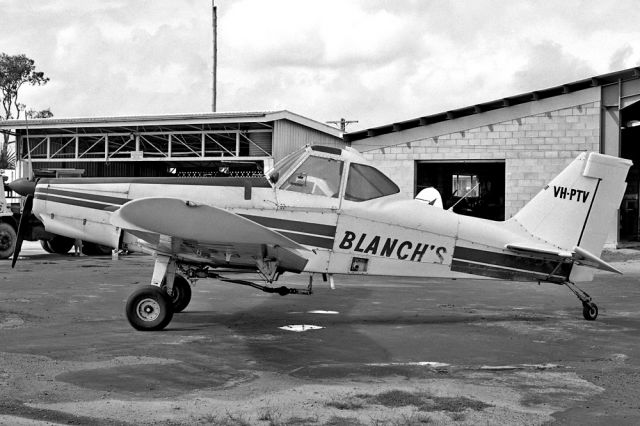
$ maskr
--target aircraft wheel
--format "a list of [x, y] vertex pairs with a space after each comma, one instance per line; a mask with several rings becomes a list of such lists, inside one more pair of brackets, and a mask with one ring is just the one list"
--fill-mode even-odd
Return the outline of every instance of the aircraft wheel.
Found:
[[597, 318], [598, 314], [598, 310], [597, 305], [591, 302], [583, 302], [583, 316], [586, 320], [591, 321], [595, 320]]
[[74, 243], [74, 239], [65, 237], [59, 235], [55, 235], [54, 238], [48, 241], [48, 245], [50, 249], [51, 249], [53, 253], [62, 254], [66, 254], [73, 247]]
[[[188, 280], [184, 276], [176, 274], [174, 279], [173, 288], [173, 296], [168, 296], [171, 302], [175, 313], [181, 312], [187, 307], [190, 302], [192, 294], [191, 287]], [[163, 282], [162, 289], [166, 291], [166, 286]]]
[[54, 253], [54, 252], [51, 248], [48, 240], [41, 240], [43, 239], [39, 240], [41, 247], [48, 253]]
[[142, 331], [155, 331], [164, 329], [171, 321], [173, 314], [173, 310], [171, 301], [166, 293], [157, 286], [147, 285], [138, 287], [127, 299], [125, 311], [128, 321], [135, 329]]
[[9, 224], [4, 222], [0, 222], [0, 259], [8, 258], [12, 255], [14, 250], [17, 238], [17, 234], [15, 229]]

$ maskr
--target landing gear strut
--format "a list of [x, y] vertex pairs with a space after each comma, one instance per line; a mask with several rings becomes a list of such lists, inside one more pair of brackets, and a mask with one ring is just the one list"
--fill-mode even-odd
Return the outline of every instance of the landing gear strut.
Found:
[[592, 321], [596, 319], [598, 315], [598, 309], [597, 305], [593, 302], [591, 297], [584, 291], [576, 286], [574, 283], [568, 281], [564, 283], [576, 296], [582, 303], [583, 307], [583, 316], [585, 320]]
[[156, 260], [151, 285], [143, 285], [136, 289], [127, 299], [125, 313], [130, 324], [136, 329], [142, 331], [154, 331], [164, 329], [170, 322], [175, 312], [179, 312], [186, 308], [191, 298], [191, 290], [187, 279], [176, 273], [176, 263], [174, 259], [168, 256], [158, 256]]

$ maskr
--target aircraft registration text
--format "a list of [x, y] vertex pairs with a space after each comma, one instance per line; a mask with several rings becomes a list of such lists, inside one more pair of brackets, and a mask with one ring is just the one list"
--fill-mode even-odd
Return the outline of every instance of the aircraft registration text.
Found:
[[571, 201], [581, 202], [586, 203], [589, 197], [590, 193], [586, 191], [573, 188], [569, 188], [562, 186], [557, 186], [553, 185], [554, 193], [555, 198], [567, 199]]

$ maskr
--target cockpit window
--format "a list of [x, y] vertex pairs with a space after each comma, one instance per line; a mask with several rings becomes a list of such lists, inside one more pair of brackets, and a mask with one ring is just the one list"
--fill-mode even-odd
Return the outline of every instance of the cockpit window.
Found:
[[269, 172], [269, 177], [272, 182], [275, 183], [279, 180], [280, 176], [285, 173], [294, 165], [298, 162], [305, 152], [305, 150], [303, 149], [291, 153], [286, 156], [275, 164], [274, 168]]
[[281, 187], [282, 190], [292, 191], [315, 195], [320, 195], [335, 198], [339, 196], [340, 185], [343, 169], [343, 161], [319, 157], [311, 156], [306, 159]]
[[364, 201], [394, 194], [400, 192], [399, 187], [385, 175], [373, 167], [361, 164], [351, 164], [349, 171], [345, 196], [345, 200], [354, 201]]

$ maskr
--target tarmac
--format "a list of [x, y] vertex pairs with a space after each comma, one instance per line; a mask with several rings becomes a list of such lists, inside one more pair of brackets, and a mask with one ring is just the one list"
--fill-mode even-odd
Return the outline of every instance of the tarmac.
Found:
[[[313, 296], [267, 294], [252, 288], [207, 279], [196, 282], [191, 305], [162, 332], [139, 332], [130, 327], [124, 315], [124, 301], [137, 285], [149, 283], [154, 263], [150, 256], [81, 257], [46, 254], [37, 243], [27, 243], [14, 270], [8, 260], [0, 261], [0, 425], [74, 424], [105, 425], [161, 424], [284, 425], [545, 424], [640, 424], [640, 251], [627, 249], [609, 253], [605, 256], [626, 274], [599, 273], [593, 282], [581, 285], [600, 307], [597, 321], [584, 321], [579, 300], [565, 286], [485, 280], [401, 279], [337, 276], [335, 291], [317, 277]], [[285, 275], [277, 284], [306, 288], [307, 276]]]

